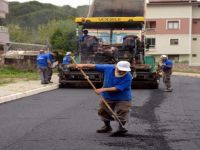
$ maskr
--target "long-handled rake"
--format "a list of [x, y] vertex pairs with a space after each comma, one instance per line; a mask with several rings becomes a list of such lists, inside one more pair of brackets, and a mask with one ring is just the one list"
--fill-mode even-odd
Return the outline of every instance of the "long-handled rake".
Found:
[[[120, 121], [118, 117], [109, 105], [106, 101], [102, 96], [103, 95], [99, 95], [102, 101], [111, 113], [114, 119], [119, 123], [122, 128], [124, 128], [124, 126], [121, 121]], [[96, 89], [96, 88], [89, 78], [83, 70], [84, 69], [80, 69], [80, 71], [85, 78], [92, 87], [95, 91]], [[72, 60], [75, 65], [77, 65], [77, 64], [74, 58], [72, 56], [71, 58]]]

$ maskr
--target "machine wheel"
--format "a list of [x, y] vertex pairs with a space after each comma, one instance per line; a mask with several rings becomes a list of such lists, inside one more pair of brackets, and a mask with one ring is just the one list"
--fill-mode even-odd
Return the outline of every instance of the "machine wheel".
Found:
[[59, 88], [64, 88], [65, 86], [65, 84], [61, 83], [59, 84]]
[[159, 85], [158, 83], [153, 83], [152, 85], [151, 83], [151, 88], [154, 89], [158, 89]]

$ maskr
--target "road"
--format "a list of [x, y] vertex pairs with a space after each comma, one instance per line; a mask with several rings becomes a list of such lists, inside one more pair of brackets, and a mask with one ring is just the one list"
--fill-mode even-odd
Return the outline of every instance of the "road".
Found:
[[[174, 92], [170, 93], [163, 92], [163, 87], [162, 83], [159, 90], [134, 90], [134, 100], [133, 102], [134, 106], [132, 109], [130, 117], [130, 121], [128, 125], [129, 133], [122, 137], [113, 137], [108, 134], [97, 134], [95, 130], [103, 125], [96, 113], [98, 108], [98, 98], [91, 89], [60, 89], [20, 99], [9, 103], [1, 104], [0, 107], [0, 150], [200, 150], [200, 100], [199, 96], [200, 88], [200, 79], [185, 77], [174, 77], [172, 78], [173, 82]], [[113, 122], [112, 126], [116, 128], [117, 124]]]

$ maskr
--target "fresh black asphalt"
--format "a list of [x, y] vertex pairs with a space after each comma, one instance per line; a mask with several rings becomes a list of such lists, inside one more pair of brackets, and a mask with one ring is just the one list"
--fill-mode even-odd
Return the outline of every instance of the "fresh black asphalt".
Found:
[[[167, 93], [163, 91], [164, 88], [162, 82], [159, 89], [152, 90], [133, 90], [134, 97], [132, 110], [130, 116], [130, 120], [127, 126], [130, 131], [125, 136], [115, 137], [109, 136], [112, 134], [97, 134], [95, 130], [103, 125], [97, 114], [98, 104], [98, 96], [94, 94], [93, 89], [60, 89], [35, 95], [6, 103], [0, 105], [0, 150], [200, 150], [200, 100], [199, 96], [200, 90], [200, 79], [187, 77], [179, 77], [173, 76], [172, 81], [174, 91], [171, 93]], [[113, 128], [116, 129], [118, 123], [112, 123]]]

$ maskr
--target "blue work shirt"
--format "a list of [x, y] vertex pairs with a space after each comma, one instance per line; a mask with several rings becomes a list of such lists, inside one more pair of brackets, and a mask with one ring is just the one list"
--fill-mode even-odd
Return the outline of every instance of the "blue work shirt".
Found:
[[48, 58], [52, 65], [55, 61], [52, 53], [47, 53]]
[[40, 54], [38, 55], [37, 56], [37, 66], [40, 67], [48, 67], [48, 55], [46, 54]]
[[168, 59], [167, 58], [164, 62], [163, 71], [165, 71], [169, 70], [173, 67], [173, 63], [172, 60]]
[[71, 60], [70, 56], [68, 55], [66, 55], [63, 59], [62, 65], [63, 64], [70, 64]]
[[117, 101], [131, 101], [132, 99], [131, 85], [132, 81], [132, 75], [128, 72], [122, 77], [116, 77], [115, 74], [115, 65], [105, 64], [97, 64], [96, 66], [96, 70], [102, 72], [104, 75], [104, 83], [103, 87], [106, 88], [115, 87], [119, 90], [116, 92], [103, 92], [102, 95], [106, 100]]
[[89, 36], [90, 35], [82, 35], [79, 40], [81, 41], [79, 42], [84, 42], [85, 38]]

